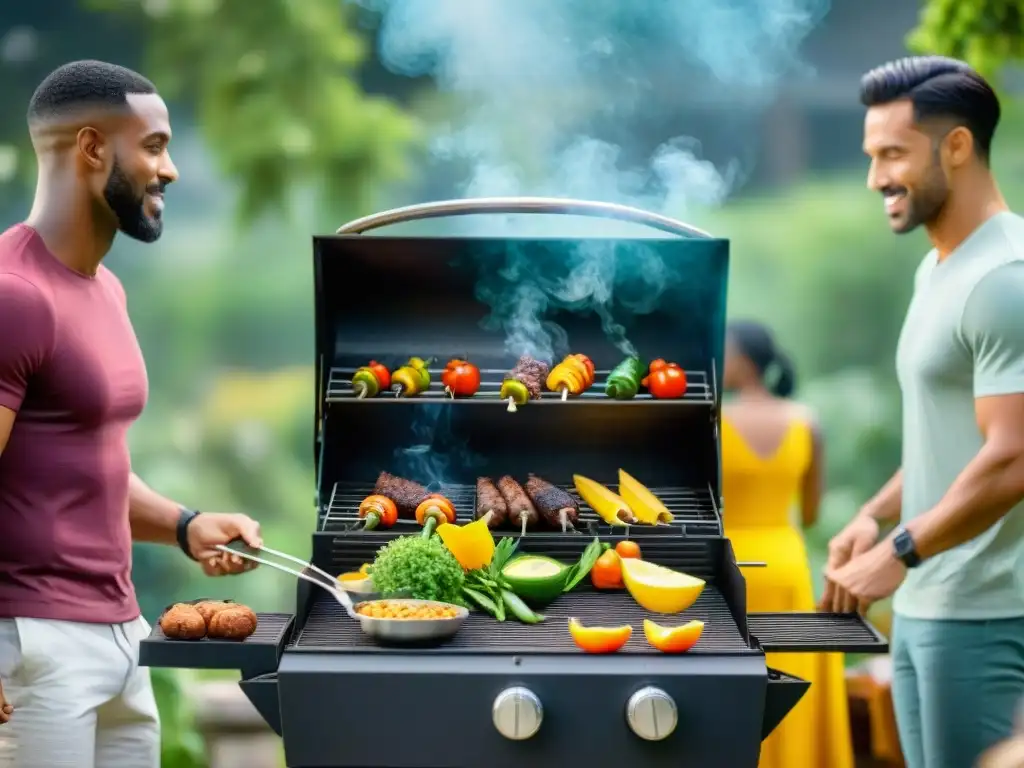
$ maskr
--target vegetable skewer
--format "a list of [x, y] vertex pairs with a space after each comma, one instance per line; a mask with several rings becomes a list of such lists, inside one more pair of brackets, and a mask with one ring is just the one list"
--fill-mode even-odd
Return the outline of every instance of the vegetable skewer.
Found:
[[502, 400], [508, 403], [508, 412], [512, 413], [516, 412], [518, 406], [524, 405], [531, 399], [540, 399], [543, 383], [549, 371], [549, 367], [547, 363], [538, 360], [528, 355], [523, 355], [519, 359], [515, 367], [507, 373], [500, 389], [500, 396]]
[[390, 498], [375, 493], [365, 498], [360, 504], [358, 512], [360, 519], [364, 520], [364, 530], [372, 530], [378, 527], [389, 528], [396, 523], [398, 516], [398, 510], [396, 504]]
[[452, 359], [448, 363], [441, 377], [446, 392], [451, 398], [462, 397], [472, 397], [480, 388], [480, 372], [476, 366], [462, 359]]
[[358, 399], [376, 396], [381, 390], [388, 389], [391, 384], [391, 375], [387, 367], [372, 359], [367, 365], [357, 369], [352, 378], [352, 385]]
[[667, 362], [663, 359], [656, 359], [650, 363], [648, 375], [641, 382], [642, 386], [646, 387], [652, 396], [658, 399], [673, 399], [682, 398], [687, 390], [687, 378], [684, 370], [675, 363]]
[[426, 390], [430, 384], [430, 374], [428, 368], [429, 361], [416, 357], [411, 357], [408, 362], [393, 373], [391, 389], [396, 397], [407, 396], [414, 396]]
[[643, 368], [639, 358], [631, 356], [627, 358], [614, 368], [608, 377], [605, 387], [606, 394], [610, 397], [620, 400], [628, 400], [634, 398], [639, 390], [643, 373]]
[[447, 498], [440, 494], [430, 494], [416, 507], [415, 516], [417, 521], [423, 528], [422, 538], [430, 538], [437, 526], [447, 523], [454, 523], [456, 519], [456, 512], [454, 506]]
[[561, 391], [561, 400], [566, 401], [569, 394], [578, 395], [594, 384], [594, 366], [592, 362], [587, 356], [579, 354], [569, 354], [551, 370], [546, 381], [547, 388], [551, 391]]

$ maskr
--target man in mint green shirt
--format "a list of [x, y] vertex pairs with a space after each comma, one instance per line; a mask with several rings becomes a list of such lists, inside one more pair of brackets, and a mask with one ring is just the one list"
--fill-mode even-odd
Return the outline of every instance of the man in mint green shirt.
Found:
[[[896, 365], [903, 405], [901, 469], [830, 544], [823, 609], [849, 611], [894, 594], [893, 692], [901, 741], [908, 768], [971, 768], [984, 750], [1012, 733], [1014, 710], [1024, 695], [1024, 221], [1009, 211], [989, 168], [990, 145], [1001, 114], [997, 97], [985, 80], [961, 61], [937, 57], [916, 57], [887, 64], [866, 74], [861, 83], [861, 99], [867, 108], [864, 148], [871, 161], [868, 186], [881, 194], [890, 226], [898, 234], [924, 226], [933, 245], [916, 272], [913, 296], [897, 346]], [[881, 522], [901, 523], [879, 542]]]

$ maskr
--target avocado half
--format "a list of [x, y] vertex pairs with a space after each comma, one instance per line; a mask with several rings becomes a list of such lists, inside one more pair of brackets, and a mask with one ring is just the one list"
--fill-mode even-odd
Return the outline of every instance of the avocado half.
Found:
[[546, 603], [561, 595], [571, 574], [571, 567], [559, 561], [545, 556], [529, 554], [522, 554], [508, 562], [502, 570], [502, 574], [511, 586], [513, 591], [527, 602]]

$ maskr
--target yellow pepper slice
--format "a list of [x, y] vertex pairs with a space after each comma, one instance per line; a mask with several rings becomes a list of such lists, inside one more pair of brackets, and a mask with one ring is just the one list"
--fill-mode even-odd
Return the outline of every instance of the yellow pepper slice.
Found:
[[445, 524], [437, 527], [437, 535], [466, 572], [490, 566], [495, 550], [495, 542], [485, 519], [482, 518], [463, 526], [452, 524]]

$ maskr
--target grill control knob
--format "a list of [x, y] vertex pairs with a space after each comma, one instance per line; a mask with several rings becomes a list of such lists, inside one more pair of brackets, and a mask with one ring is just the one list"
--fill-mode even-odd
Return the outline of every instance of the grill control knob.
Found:
[[502, 691], [496, 698], [492, 707], [492, 716], [495, 727], [506, 738], [512, 740], [525, 740], [534, 736], [540, 728], [543, 718], [543, 707], [538, 697], [525, 687], [515, 686]]
[[642, 739], [653, 741], [665, 739], [675, 730], [678, 720], [677, 708], [673, 699], [664, 690], [649, 686], [636, 691], [627, 702], [627, 721], [632, 731]]

